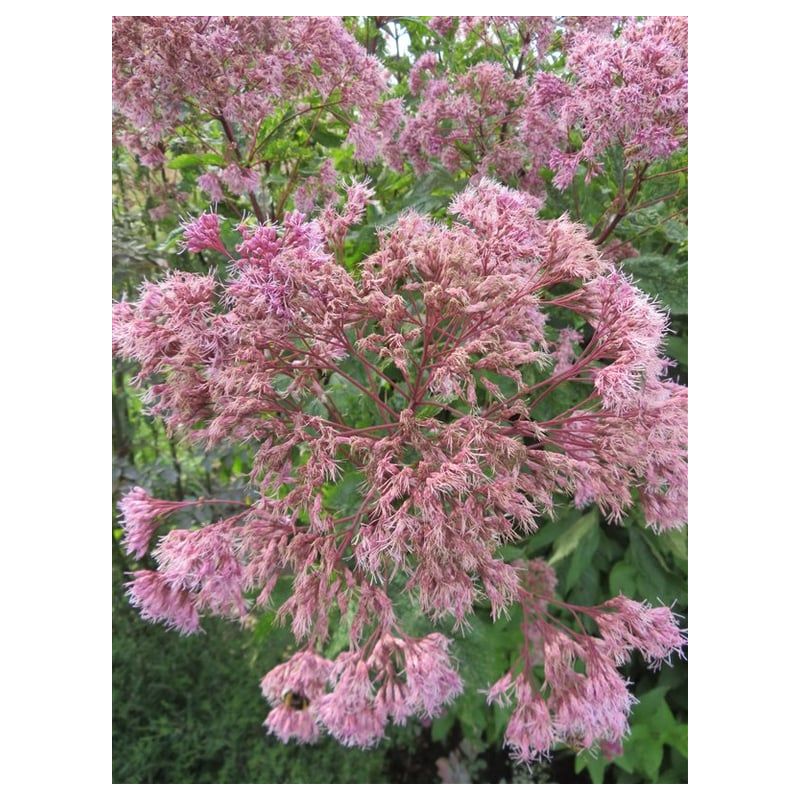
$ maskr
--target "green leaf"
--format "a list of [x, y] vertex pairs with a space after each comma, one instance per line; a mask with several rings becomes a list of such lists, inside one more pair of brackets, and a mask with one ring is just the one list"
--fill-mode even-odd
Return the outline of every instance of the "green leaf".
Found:
[[666, 732], [665, 739], [666, 743], [673, 747], [685, 757], [688, 758], [688, 724], [677, 723]]
[[637, 592], [637, 573], [635, 567], [626, 561], [621, 561], [614, 566], [609, 576], [609, 583], [610, 591], [613, 596], [623, 594], [629, 597], [635, 596]]
[[658, 686], [638, 698], [638, 702], [634, 707], [632, 718], [633, 724], [646, 724], [656, 728], [667, 725], [671, 725], [674, 721], [671, 713], [665, 701], [666, 688]]
[[451, 712], [437, 718], [432, 722], [431, 729], [431, 737], [434, 742], [444, 742], [455, 721], [455, 715]]
[[324, 129], [318, 128], [313, 132], [311, 137], [313, 141], [320, 144], [325, 147], [334, 148], [338, 147], [341, 145], [344, 138], [342, 135]]
[[569, 509], [561, 515], [559, 519], [548, 523], [540, 527], [538, 531], [524, 542], [524, 547], [526, 552], [529, 556], [540, 552], [548, 547], [570, 527], [580, 516], [580, 512], [575, 509]]
[[593, 784], [603, 784], [603, 778], [607, 763], [603, 758], [589, 754], [584, 752], [577, 755], [575, 761], [575, 770], [578, 774], [587, 769]]
[[662, 568], [644, 538], [647, 535], [635, 529], [630, 530], [631, 539], [629, 553], [626, 559], [633, 563], [637, 570], [637, 580], [640, 594], [652, 603], [659, 603], [661, 598], [666, 597], [668, 585], [668, 575]]
[[685, 337], [671, 336], [666, 336], [666, 352], [669, 357], [678, 362], [681, 366], [688, 367], [688, 342]]
[[635, 258], [626, 259], [623, 263], [624, 270], [633, 276], [640, 289], [655, 298], [668, 307], [673, 314], [686, 314], [688, 310], [687, 296], [688, 292], [688, 265], [662, 255], [642, 255]]
[[670, 242], [677, 244], [684, 244], [688, 239], [688, 228], [686, 224], [676, 219], [671, 219], [664, 222], [663, 232], [666, 239]]
[[688, 561], [688, 530], [686, 526], [680, 529], [667, 531], [658, 535], [657, 544], [662, 550], [662, 552], [666, 552], [679, 561], [685, 563]]
[[595, 508], [591, 512], [582, 516], [571, 525], [559, 538], [554, 552], [549, 561], [550, 565], [554, 565], [574, 552], [581, 542], [592, 530], [596, 530], [598, 526], [598, 514]]
[[578, 582], [585, 573], [592, 563], [600, 542], [600, 532], [599, 527], [595, 526], [588, 533], [580, 542], [572, 555], [566, 577], [563, 582], [563, 587], [565, 592], [569, 592]]
[[225, 160], [220, 156], [214, 153], [198, 154], [189, 153], [176, 156], [166, 163], [167, 168], [178, 170], [189, 168], [213, 165], [216, 166], [225, 166]]
[[615, 761], [628, 771], [642, 771], [651, 782], [657, 780], [663, 757], [663, 741], [660, 733], [647, 726], [633, 727], [631, 734], [624, 743], [624, 754]]

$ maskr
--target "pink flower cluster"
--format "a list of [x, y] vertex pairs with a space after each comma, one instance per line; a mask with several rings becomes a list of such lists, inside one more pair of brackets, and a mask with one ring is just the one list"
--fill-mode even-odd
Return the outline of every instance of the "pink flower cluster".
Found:
[[124, 532], [123, 545], [127, 553], [139, 559], [148, 551], [150, 543], [160, 520], [177, 510], [186, 507], [189, 503], [159, 500], [150, 496], [142, 487], [135, 487], [126, 494], [119, 504]]
[[389, 120], [399, 123], [397, 101], [391, 101], [385, 106], [379, 101], [388, 84], [386, 71], [377, 59], [369, 55], [346, 29], [339, 17], [278, 16], [234, 17], [153, 16], [113, 18], [112, 81], [118, 140], [139, 156], [143, 164], [153, 167], [164, 162], [165, 145], [182, 125], [197, 126], [214, 119], [222, 125], [227, 138], [224, 170], [205, 173], [199, 184], [216, 201], [222, 200], [221, 180], [236, 195], [257, 190], [260, 178], [243, 160], [238, 138], [254, 145], [263, 121], [290, 108], [293, 115], [337, 106], [338, 113], [353, 117], [352, 139], [356, 139], [356, 157], [368, 162], [375, 158], [383, 140], [393, 132]]
[[[381, 739], [388, 721], [404, 724], [413, 714], [423, 714], [429, 718], [440, 714], [444, 706], [461, 693], [463, 687], [448, 653], [449, 641], [440, 634], [435, 633], [416, 639], [385, 634], [377, 641], [368, 656], [365, 650], [345, 651], [332, 662], [308, 650], [296, 653], [288, 662], [278, 665], [263, 678], [261, 691], [274, 707], [264, 722], [268, 730], [285, 742], [292, 738], [302, 742], [314, 742], [324, 727], [339, 741], [348, 746], [371, 747]], [[334, 688], [326, 693], [328, 684]]]
[[[462, 17], [459, 30], [481, 59], [462, 74], [451, 74], [440, 66], [432, 52], [419, 56], [409, 75], [409, 93], [420, 98], [416, 109], [408, 111], [396, 142], [386, 153], [395, 166], [407, 158], [418, 172], [426, 172], [435, 161], [451, 171], [465, 170], [470, 174], [493, 175], [531, 191], [541, 190], [540, 170], [548, 166], [555, 171], [554, 183], [560, 190], [568, 187], [581, 163], [587, 165], [587, 180], [602, 170], [604, 153], [612, 146], [621, 146], [628, 163], [645, 163], [667, 156], [686, 142], [688, 119], [688, 77], [687, 20], [683, 17], [626, 18], [621, 21], [607, 17]], [[452, 18], [433, 18], [432, 26], [441, 36], [453, 29]], [[545, 58], [554, 47], [565, 59], [565, 66], [554, 71]], [[581, 141], [577, 149], [570, 133]]]
[[433, 52], [421, 55], [412, 68], [409, 78], [410, 93], [421, 96], [417, 109], [407, 114], [396, 142], [386, 153], [391, 163], [397, 167], [407, 159], [418, 173], [427, 172], [432, 162], [438, 162], [453, 173], [465, 169], [480, 175], [494, 174], [507, 182], [528, 176], [521, 184], [533, 186], [538, 179], [535, 169], [546, 165], [546, 158], [529, 170], [529, 151], [515, 134], [520, 122], [520, 109], [525, 98], [526, 86], [499, 63], [484, 60], [458, 75], [440, 74]]
[[[362, 183], [349, 186], [343, 209], [329, 204], [315, 220], [290, 212], [282, 225], [239, 226], [241, 241], [231, 253], [225, 279], [179, 272], [143, 287], [139, 300], [115, 306], [113, 336], [116, 354], [139, 362], [149, 404], [173, 431], [210, 445], [226, 440], [257, 443], [252, 479], [257, 499], [238, 513], [198, 530], [172, 530], [155, 547], [156, 570], [135, 573], [129, 594], [144, 616], [191, 632], [205, 613], [239, 618], [270, 602], [279, 579], [290, 579], [290, 592], [277, 611], [311, 654], [290, 662], [266, 684], [265, 693], [275, 707], [266, 724], [276, 735], [310, 741], [320, 725], [345, 743], [366, 746], [379, 739], [389, 719], [399, 723], [414, 713], [432, 717], [461, 690], [441, 635], [411, 639], [398, 623], [391, 594], [398, 580], [429, 619], [464, 626], [476, 601], [487, 600], [495, 616], [529, 596], [518, 567], [502, 560], [499, 546], [536, 530], [540, 517], [555, 514], [557, 497], [571, 496], [577, 506], [595, 502], [610, 519], [619, 519], [639, 495], [652, 528], [678, 527], [686, 520], [686, 390], [663, 377], [665, 314], [602, 256], [583, 228], [565, 219], [540, 219], [537, 199], [485, 179], [453, 200], [449, 225], [411, 212], [380, 233], [378, 248], [351, 273], [337, 259], [345, 233], [362, 218], [370, 193]], [[555, 703], [582, 700], [584, 726], [592, 703], [600, 704], [591, 727], [579, 728], [573, 707], [554, 707], [560, 735], [617, 735], [630, 705], [622, 678], [608, 669], [635, 646], [657, 661], [671, 650], [668, 637], [654, 647], [654, 626], [666, 637], [669, 619], [622, 604], [602, 609], [602, 642], [569, 638], [542, 620], [530, 630], [563, 666], [552, 675]], [[161, 507], [138, 491], [124, 502], [131, 546], [140, 553]], [[208, 214], [187, 225], [187, 244], [219, 251], [219, 220]], [[349, 632], [350, 648], [329, 667], [312, 654], [328, 642], [337, 617]], [[328, 490], [345, 478], [358, 489], [350, 507], [338, 507]], [[568, 384], [573, 405], [549, 412], [552, 394]], [[591, 677], [572, 677], [576, 657], [592, 665]], [[532, 714], [524, 688], [519, 688], [520, 704]]]
[[522, 137], [530, 147], [540, 147], [542, 119], [555, 119], [560, 130], [576, 129], [581, 134], [581, 147], [573, 152], [563, 149], [551, 151], [550, 165], [556, 172], [553, 183], [562, 189], [570, 184], [580, 163], [587, 164], [587, 178], [601, 170], [603, 153], [612, 145], [621, 145], [629, 162], [647, 162], [668, 156], [686, 141], [688, 126], [688, 20], [684, 17], [653, 17], [644, 21], [626, 20], [617, 38], [589, 29], [582, 30], [569, 37], [567, 49], [567, 78], [548, 73], [539, 73], [527, 99], [521, 129]]
[[[488, 690], [487, 702], [508, 705], [513, 695], [515, 708], [507, 727], [505, 740], [516, 760], [529, 763], [546, 755], [559, 742], [584, 750], [599, 745], [618, 750], [618, 744], [628, 731], [628, 717], [635, 698], [629, 693], [627, 680], [616, 669], [628, 661], [632, 651], [637, 650], [655, 667], [675, 653], [680, 654], [686, 641], [673, 613], [666, 607], [656, 608], [619, 596], [598, 607], [580, 607], [557, 601], [554, 595], [555, 575], [545, 562], [540, 560], [521, 565], [524, 587], [520, 593], [523, 616], [522, 630], [525, 644], [517, 664]], [[564, 624], [548, 610], [552, 607], [561, 608], [577, 617], [581, 615], [593, 620], [600, 634], [590, 636], [583, 625], [576, 631]]]

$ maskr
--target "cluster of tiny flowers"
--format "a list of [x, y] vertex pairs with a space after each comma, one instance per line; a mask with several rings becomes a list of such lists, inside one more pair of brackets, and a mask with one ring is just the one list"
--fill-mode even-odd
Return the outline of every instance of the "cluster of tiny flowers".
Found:
[[[602, 170], [602, 157], [609, 147], [621, 144], [629, 163], [644, 163], [667, 156], [687, 141], [688, 97], [687, 20], [682, 17], [627, 18], [591, 17], [462, 17], [458, 26], [453, 18], [434, 18], [430, 26], [440, 35], [460, 35], [480, 59], [461, 74], [451, 74], [440, 65], [432, 51], [419, 56], [409, 74], [409, 93], [420, 100], [405, 116], [395, 142], [385, 155], [394, 166], [407, 159], [419, 173], [427, 171], [436, 161], [449, 170], [494, 176], [533, 192], [541, 190], [541, 168], [551, 167], [555, 186], [562, 190], [570, 184], [581, 162], [586, 165], [587, 180]], [[565, 65], [554, 72], [547, 54], [564, 56]], [[579, 137], [580, 145], [576, 150], [569, 132]]]
[[463, 686], [448, 654], [449, 640], [440, 634], [436, 633], [417, 639], [385, 634], [379, 638], [369, 654], [363, 649], [341, 653], [333, 663], [308, 650], [295, 654], [288, 662], [278, 665], [263, 678], [261, 691], [274, 707], [265, 721], [267, 729], [285, 742], [292, 738], [302, 742], [314, 742], [323, 727], [339, 741], [348, 746], [371, 747], [381, 739], [388, 721], [404, 724], [411, 715], [420, 714], [429, 718], [440, 714], [444, 706], [461, 693]]
[[[176, 272], [143, 287], [138, 300], [114, 306], [114, 352], [141, 365], [137, 380], [147, 387], [146, 400], [172, 431], [204, 444], [251, 441], [258, 446], [251, 475], [256, 500], [231, 516], [197, 530], [172, 530], [155, 547], [156, 570], [135, 573], [129, 594], [144, 616], [192, 633], [205, 613], [240, 618], [271, 602], [278, 580], [288, 577], [292, 588], [277, 612], [310, 655], [290, 664], [264, 690], [275, 707], [267, 724], [276, 735], [310, 741], [320, 725], [344, 743], [368, 747], [380, 738], [387, 722], [437, 714], [462, 689], [440, 634], [414, 639], [399, 627], [391, 596], [398, 583], [432, 621], [464, 626], [476, 602], [487, 600], [494, 617], [528, 597], [517, 566], [504, 562], [498, 549], [528, 533], [567, 496], [579, 507], [594, 502], [611, 520], [618, 520], [639, 496], [651, 528], [680, 526], [686, 519], [686, 389], [664, 378], [664, 313], [605, 258], [582, 227], [566, 219], [540, 219], [536, 198], [485, 179], [453, 199], [449, 223], [409, 212], [380, 234], [377, 249], [351, 272], [338, 263], [345, 235], [363, 216], [371, 193], [364, 184], [350, 184], [342, 207], [331, 201], [314, 220], [292, 211], [280, 225], [239, 225], [240, 243], [229, 251], [219, 237], [220, 221], [211, 213], [186, 224], [187, 248], [205, 247], [229, 261], [222, 277]], [[612, 738], [623, 731], [630, 697], [613, 667], [633, 646], [658, 661], [669, 651], [668, 620], [620, 604], [602, 609], [602, 641], [571, 638], [541, 620], [530, 633], [563, 666], [549, 677], [557, 735]], [[328, 667], [312, 655], [326, 646], [337, 612], [349, 631], [350, 647]], [[358, 495], [350, 508], [337, 508], [328, 490], [346, 475]], [[549, 413], [551, 395], [566, 384], [574, 405]], [[136, 509], [140, 494], [125, 500], [126, 521], [161, 519]], [[577, 657], [592, 667], [585, 680], [570, 668]], [[146, 536], [129, 530], [131, 545], [139, 554]], [[659, 624], [659, 650], [648, 637]]]
[[548, 73], [539, 73], [526, 102], [521, 129], [522, 138], [532, 147], [540, 144], [542, 119], [553, 119], [561, 130], [577, 129], [581, 135], [581, 146], [578, 150], [553, 149], [548, 163], [556, 172], [553, 184], [562, 189], [570, 184], [580, 163], [587, 164], [587, 178], [601, 170], [603, 153], [613, 144], [622, 144], [628, 162], [647, 162], [668, 156], [686, 141], [688, 126], [688, 22], [686, 17], [653, 17], [641, 22], [626, 20], [616, 38], [589, 28], [569, 36], [566, 51], [567, 78]]
[[123, 528], [125, 533], [122, 543], [125, 551], [136, 558], [140, 558], [148, 551], [150, 543], [160, 520], [173, 512], [185, 507], [190, 504], [183, 502], [175, 502], [156, 499], [151, 496], [141, 487], [135, 487], [126, 494], [119, 504]]
[[165, 161], [165, 149], [180, 126], [215, 120], [222, 124], [232, 149], [225, 154], [226, 168], [209, 172], [201, 177], [198, 185], [216, 201], [223, 199], [223, 182], [234, 195], [258, 190], [259, 176], [242, 161], [235, 137], [254, 142], [263, 121], [291, 106], [293, 113], [321, 105], [353, 118], [350, 140], [356, 144], [356, 158], [372, 162], [399, 121], [397, 101], [381, 102], [381, 95], [387, 88], [387, 73], [378, 60], [367, 52], [345, 28], [339, 17], [280, 16], [230, 17], [158, 16], [113, 18], [113, 93], [116, 139], [137, 155], [145, 166], [156, 167]]
[[221, 239], [219, 223], [219, 219], [216, 215], [209, 213], [203, 213], [198, 218], [190, 220], [183, 224], [184, 232], [184, 247], [191, 253], [196, 253], [205, 250], [215, 250], [225, 255], [227, 253]]
[[[619, 744], [628, 731], [628, 717], [635, 699], [628, 690], [628, 682], [616, 669], [628, 661], [632, 651], [637, 650], [655, 667], [675, 653], [680, 654], [686, 641], [673, 613], [666, 607], [655, 608], [620, 596], [597, 607], [581, 607], [560, 602], [554, 597], [555, 575], [545, 562], [538, 560], [519, 565], [524, 578], [520, 597], [524, 621], [522, 627], [524, 646], [518, 664], [496, 682], [487, 692], [487, 702], [504, 706], [513, 701], [515, 706], [506, 730], [505, 741], [516, 761], [530, 763], [547, 755], [556, 744], [563, 743], [578, 749], [588, 749], [598, 745], [605, 751], [619, 753]], [[548, 610], [552, 607], [565, 609], [576, 616], [583, 615], [594, 621], [599, 631], [597, 637], [587, 634], [583, 625], [577, 633], [561, 622]]]

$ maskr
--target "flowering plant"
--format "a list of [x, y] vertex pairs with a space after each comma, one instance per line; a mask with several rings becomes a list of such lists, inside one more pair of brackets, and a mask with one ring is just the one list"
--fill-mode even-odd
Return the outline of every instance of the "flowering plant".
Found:
[[[258, 499], [233, 515], [197, 531], [172, 530], [154, 550], [158, 569], [135, 572], [129, 594], [144, 615], [189, 633], [198, 630], [202, 612], [244, 617], [251, 607], [267, 604], [282, 573], [292, 574], [292, 592], [279, 609], [305, 650], [265, 678], [265, 694], [277, 707], [267, 721], [273, 733], [311, 742], [322, 725], [345, 743], [370, 745], [382, 735], [387, 719], [403, 722], [413, 712], [433, 716], [462, 689], [442, 634], [410, 637], [395, 613], [391, 590], [400, 583], [433, 622], [451, 618], [459, 628], [480, 598], [488, 600], [494, 619], [519, 601], [533, 621], [523, 626], [525, 659], [515, 683], [519, 706], [507, 736], [520, 759], [543, 754], [555, 739], [579, 735], [584, 745], [623, 737], [631, 698], [614, 667], [635, 647], [657, 663], [683, 644], [677, 624], [667, 608], [651, 610], [626, 598], [584, 612], [596, 621], [602, 636], [570, 636], [547, 620], [555, 581], [542, 562], [507, 564], [496, 551], [537, 528], [537, 518], [554, 512], [556, 496], [571, 496], [579, 508], [595, 502], [610, 520], [619, 520], [637, 492], [648, 524], [658, 530], [685, 522], [686, 392], [662, 376], [663, 313], [597, 252], [582, 230], [565, 219], [543, 221], [534, 198], [485, 181], [454, 199], [450, 211], [460, 220], [449, 227], [411, 213], [401, 218], [354, 278], [336, 261], [335, 252], [348, 228], [359, 220], [370, 193], [362, 184], [351, 185], [343, 211], [329, 206], [317, 221], [290, 214], [282, 226], [241, 226], [236, 258], [226, 251], [217, 216], [208, 213], [186, 224], [186, 247], [229, 255], [233, 263], [223, 286], [211, 276], [176, 273], [144, 289], [138, 302], [115, 307], [114, 338], [118, 353], [141, 363], [140, 381], [154, 377], [148, 399], [170, 428], [211, 445], [229, 437], [259, 441], [252, 476]], [[153, 532], [153, 523], [176, 509], [135, 489], [122, 502], [129, 552], [141, 556]], [[329, 640], [332, 607], [349, 622], [349, 648], [332, 663], [314, 653]], [[567, 384], [577, 387], [575, 403], [551, 418], [538, 415], [540, 401]], [[542, 646], [549, 706], [537, 693], [528, 648], [537, 642]], [[329, 501], [346, 478], [354, 489], [350, 507]], [[586, 330], [548, 324], [559, 317]], [[585, 677], [573, 670], [578, 657], [587, 665]], [[365, 414], [351, 412], [359, 401], [370, 404]]]
[[[444, 68], [431, 50], [419, 54], [407, 75], [409, 105], [385, 99], [387, 75], [334, 18], [128, 18], [115, 21], [115, 91], [121, 139], [150, 168], [160, 168], [179, 133], [198, 124], [195, 146], [227, 141], [219, 155], [190, 162], [214, 167], [197, 178], [197, 189], [238, 210], [223, 188], [248, 200], [254, 217], [236, 224], [213, 210], [182, 221], [182, 258], [202, 258], [202, 269], [168, 271], [113, 308], [114, 353], [139, 366], [134, 381], [170, 435], [210, 450], [245, 444], [254, 449], [248, 484], [241, 494], [162, 500], [136, 485], [120, 500], [127, 556], [152, 563], [133, 570], [127, 592], [142, 616], [189, 635], [202, 630], [203, 617], [220, 616], [251, 626], [270, 608], [291, 630], [298, 648], [262, 678], [268, 730], [282, 741], [314, 742], [325, 731], [347, 746], [373, 747], [392, 724], [443, 719], [469, 695], [498, 712], [513, 758], [529, 765], [561, 745], [619, 756], [635, 700], [622, 669], [638, 653], [651, 668], [683, 652], [685, 636], [677, 615], [619, 569], [606, 594], [582, 581], [594, 557], [631, 569], [619, 548], [601, 532], [633, 524], [632, 552], [668, 563], [656, 533], [674, 550], [687, 520], [687, 395], [666, 352], [670, 310], [647, 295], [618, 263], [637, 251], [611, 236], [625, 221], [646, 228], [629, 205], [644, 186], [646, 168], [679, 149], [685, 138], [685, 19], [613, 22], [610, 18], [433, 18], [423, 43], [444, 42]], [[387, 159], [370, 181], [339, 182], [332, 158], [320, 161], [315, 147], [284, 159], [277, 197], [265, 191], [273, 164], [256, 173], [276, 131], [315, 107], [306, 97], [322, 99], [306, 133], [313, 134], [325, 109], [346, 125], [356, 160]], [[586, 184], [607, 180], [599, 157], [614, 147], [635, 182], [585, 228], [546, 193], [570, 188], [579, 169]], [[427, 172], [436, 159], [453, 175], [472, 176], [434, 216], [410, 209], [402, 199], [391, 214], [393, 170]], [[496, 627], [507, 639], [477, 686], [458, 643]], [[566, 53], [563, 77], [542, 66], [561, 48]], [[482, 61], [464, 67], [449, 48], [481, 54]], [[203, 509], [214, 511], [210, 522], [174, 526]], [[361, 233], [382, 212], [383, 222], [366, 248]], [[317, 163], [316, 173], [299, 180], [304, 163]], [[501, 46], [507, 65], [488, 56]]]

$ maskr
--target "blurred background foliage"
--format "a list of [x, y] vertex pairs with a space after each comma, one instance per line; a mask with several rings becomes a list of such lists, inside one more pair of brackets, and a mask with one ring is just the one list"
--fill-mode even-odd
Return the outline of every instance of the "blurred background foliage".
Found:
[[[487, 706], [481, 691], [504, 672], [520, 645], [517, 618], [491, 623], [487, 607], [474, 616], [471, 630], [454, 645], [467, 690], [441, 719], [391, 728], [389, 738], [372, 751], [349, 750], [326, 738], [314, 746], [284, 745], [265, 736], [261, 724], [268, 710], [257, 687], [262, 676], [291, 650], [291, 635], [268, 615], [249, 629], [212, 619], [204, 624], [205, 634], [188, 638], [141, 621], [124, 596], [125, 574], [141, 565], [122, 552], [116, 504], [123, 493], [138, 484], [160, 498], [202, 496], [245, 497], [252, 450], [245, 445], [207, 452], [167, 438], [162, 423], [147, 414], [131, 381], [134, 366], [115, 360], [112, 385], [113, 443], [112, 538], [113, 648], [113, 774], [115, 783], [321, 783], [532, 782], [679, 783], [687, 781], [687, 666], [682, 661], [653, 674], [636, 660], [627, 672], [637, 699], [623, 753], [613, 758], [558, 749], [550, 761], [529, 769], [512, 766], [502, 742], [508, 710]], [[687, 530], [654, 535], [635, 509], [620, 526], [607, 524], [595, 510], [580, 512], [565, 506], [559, 518], [507, 550], [507, 558], [546, 557], [558, 572], [560, 593], [568, 602], [593, 605], [621, 592], [636, 599], [671, 604], [687, 620]], [[135, 297], [140, 284], [173, 268], [189, 271], [225, 270], [222, 262], [209, 263], [203, 254], [180, 253], [180, 217], [208, 207], [195, 182], [206, 164], [186, 130], [173, 141], [166, 166], [149, 170], [123, 149], [115, 146], [112, 159], [113, 298]], [[685, 149], [650, 167], [639, 194], [614, 231], [614, 238], [639, 252], [620, 261], [644, 291], [658, 298], [672, 313], [667, 355], [673, 360], [672, 377], [688, 384], [688, 303], [687, 154]], [[453, 194], [465, 186], [469, 176], [436, 168], [420, 178], [407, 166], [400, 174], [379, 163], [368, 168], [356, 163], [343, 126], [314, 130], [301, 121], [287, 138], [275, 137], [269, 157], [273, 164], [287, 163], [299, 150], [308, 175], [329, 157], [340, 174], [369, 179], [376, 193], [364, 224], [348, 238], [343, 256], [351, 270], [375, 247], [376, 229], [392, 224], [406, 208], [442, 217]], [[403, 95], [413, 58], [431, 48], [434, 37], [424, 18], [348, 18], [350, 28], [393, 72], [396, 95]], [[566, 212], [590, 226], [600, 224], [629, 178], [620, 152], [608, 151], [605, 171], [586, 184], [582, 167], [570, 189], [562, 193], [549, 188], [542, 214], [552, 218]], [[455, 68], [492, 56], [470, 41], [448, 44], [444, 57]], [[244, 197], [220, 204], [217, 211], [228, 218], [227, 231], [251, 210]], [[275, 165], [267, 183], [266, 206], [285, 191], [286, 175]], [[167, 196], [181, 198], [171, 213], [155, 221], [149, 212]], [[210, 522], [209, 509], [195, 512], [197, 522]]]

